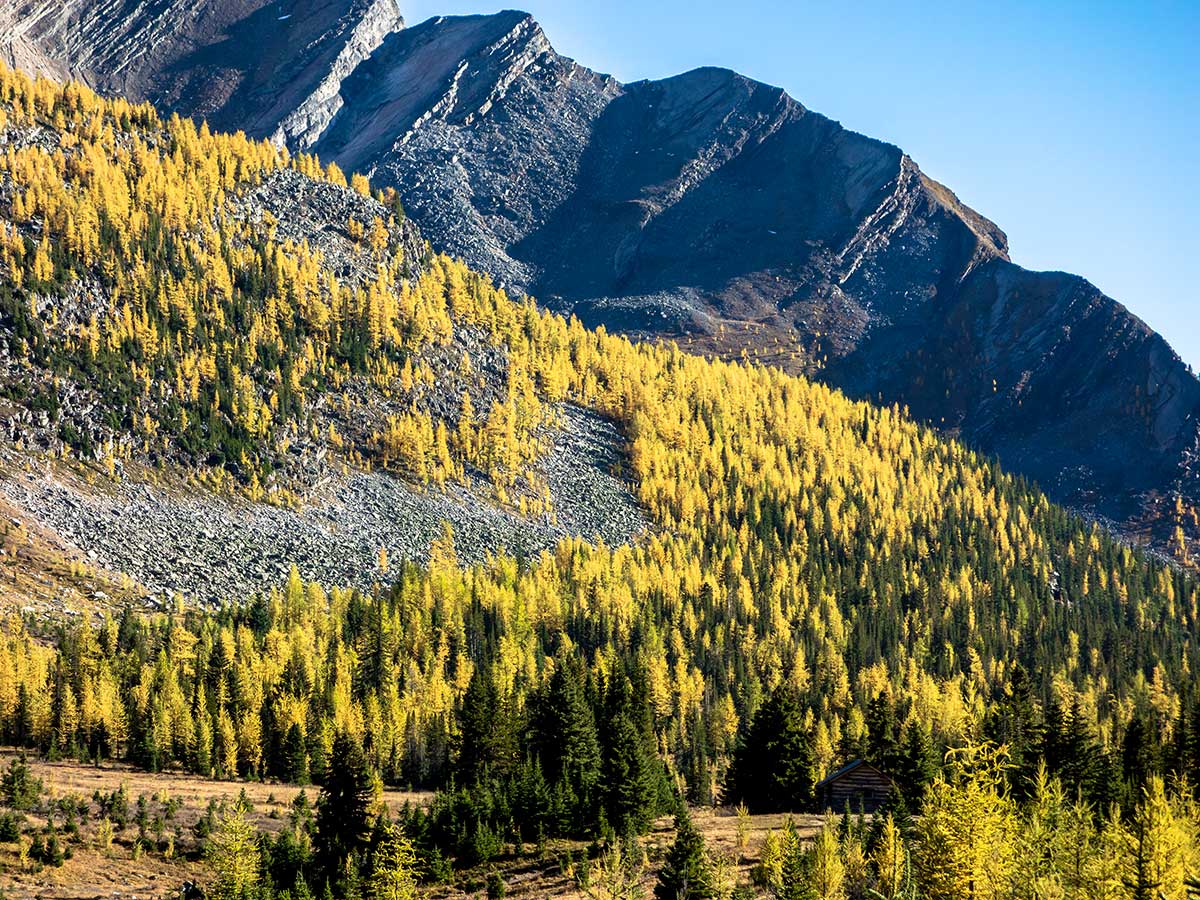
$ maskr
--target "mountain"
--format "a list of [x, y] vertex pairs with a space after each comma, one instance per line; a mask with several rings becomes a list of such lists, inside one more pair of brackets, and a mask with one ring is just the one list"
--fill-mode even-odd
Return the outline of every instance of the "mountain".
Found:
[[[1040, 482], [1057, 499], [1164, 542], [1200, 497], [1200, 383], [1159, 334], [1077, 275], [1030, 272], [1010, 262], [1004, 232], [924, 174], [899, 148], [849, 131], [774, 88], [725, 70], [701, 69], [663, 80], [622, 84], [558, 55], [534, 19], [522, 13], [437, 18], [401, 31], [395, 10], [377, 3], [205, 4], [194, 18], [172, 3], [120, 17], [120, 38], [95, 41], [99, 0], [79, 0], [69, 15], [49, 15], [59, 5], [28, 0], [10, 53], [69, 59], [72, 46], [142, 46], [148, 33], [186, 19], [189, 37], [128, 64], [120, 52], [85, 54], [84, 75], [103, 90], [123, 90], [163, 106], [314, 152], [397, 189], [409, 214], [436, 248], [461, 257], [515, 293], [528, 291], [549, 307], [636, 336], [674, 338], [692, 350], [771, 363], [818, 377], [858, 397], [901, 406]], [[295, 61], [256, 48], [304, 47]], [[209, 71], [228, 73], [218, 97], [209, 85]]]
[[620, 84], [558, 56], [532, 18], [511, 11], [494, 16], [436, 19], [390, 36], [343, 84], [345, 107], [314, 147], [318, 153], [401, 189], [407, 209], [433, 243], [553, 307], [627, 333], [675, 337], [689, 346], [735, 357], [748, 348], [754, 358], [813, 373], [857, 396], [907, 405], [914, 414], [998, 456], [1007, 466], [1034, 477], [1061, 500], [1121, 519], [1137, 515], [1150, 494], [1173, 492], [1194, 462], [1200, 426], [1200, 385], [1162, 338], [1078, 276], [1028, 272], [1009, 261], [1005, 234], [926, 175], [899, 148], [858, 135], [805, 108], [781, 91], [722, 69], [702, 69], [661, 81]]
[[150, 100], [160, 107], [207, 119], [213, 127], [265, 136], [303, 147], [324, 130], [340, 106], [339, 82], [375, 50], [385, 35], [404, 26], [397, 0], [126, 0], [13, 0], [0, 15], [0, 59], [29, 71], [63, 80], [71, 76], [105, 93]]
[[[665, 343], [633, 342], [509, 297], [487, 277], [430, 250], [392, 192], [330, 164], [72, 85], [33, 80], [0, 66], [0, 607], [0, 739], [60, 762], [50, 769], [78, 788], [80, 763], [115, 774], [81, 798], [46, 797], [24, 758], [13, 758], [4, 776], [5, 826], [29, 853], [0, 860], [5, 895], [45, 896], [45, 885], [83, 896], [82, 876], [140, 860], [160, 893], [174, 871], [218, 895], [413, 894], [419, 872], [437, 873], [425, 896], [466, 896], [480, 872], [560, 897], [579, 887], [542, 843], [577, 849], [620, 832], [627, 847], [676, 812], [678, 847], [620, 873], [617, 845], [589, 871], [608, 892], [659, 865], [660, 897], [681, 897], [692, 874], [728, 893], [737, 864], [710, 863], [681, 803], [745, 802], [740, 814], [821, 809], [817, 780], [864, 756], [888, 770], [915, 820], [909, 895], [966, 896], [979, 883], [988, 897], [1033, 896], [1048, 883], [1088, 884], [1086, 896], [1113, 897], [1118, 872], [1144, 873], [1154, 847], [1154, 882], [1180, 899], [1199, 853], [1198, 783], [1200, 582], [1185, 570], [1120, 542], [988, 459], [903, 415], [778, 368], [709, 359]], [[814, 846], [861, 896], [911, 857], [891, 818], [870, 851], [865, 827], [837, 829], [832, 812]], [[187, 809], [167, 795], [184, 771], [203, 778], [270, 780], [284, 799], [263, 799], [276, 821], [256, 839], [248, 802]], [[758, 854], [762, 896], [792, 897], [815, 866], [791, 824]], [[131, 828], [125, 778], [140, 792], [139, 817], [205, 823], [158, 839]], [[377, 816], [371, 784], [406, 787], [405, 803]], [[189, 781], [200, 801], [238, 790]], [[318, 803], [281, 791], [315, 780]], [[1138, 900], [1140, 874], [1114, 896]]]

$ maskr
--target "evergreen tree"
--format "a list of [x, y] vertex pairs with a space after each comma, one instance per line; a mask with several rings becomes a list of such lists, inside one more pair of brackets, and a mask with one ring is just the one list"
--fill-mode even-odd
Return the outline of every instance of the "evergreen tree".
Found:
[[699, 728], [693, 728], [690, 749], [686, 756], [684, 766], [684, 774], [686, 785], [686, 796], [689, 803], [700, 806], [710, 806], [713, 802], [713, 774], [706, 740]]
[[463, 697], [460, 719], [460, 734], [457, 763], [458, 777], [463, 784], [469, 785], [489, 775], [504, 776], [514, 767], [518, 756], [515, 724], [511, 707], [502, 700], [490, 667], [477, 666]]
[[805, 809], [811, 806], [814, 798], [813, 760], [810, 740], [803, 724], [803, 714], [794, 692], [786, 686], [780, 686], [756, 713], [749, 728], [741, 736], [726, 783], [726, 802], [744, 802], [754, 813]]
[[1057, 697], [1052, 697], [1046, 705], [1042, 738], [1042, 756], [1051, 774], [1062, 775], [1068, 762], [1067, 737], [1068, 717]]
[[904, 797], [911, 802], [918, 802], [922, 796], [926, 787], [934, 780], [940, 768], [940, 761], [927, 729], [914, 719], [905, 728], [895, 776]]
[[676, 815], [676, 838], [660, 870], [654, 892], [656, 900], [713, 900], [716, 895], [713, 889], [711, 867], [706, 852], [704, 840], [685, 810]]
[[309, 783], [309, 775], [307, 747], [301, 726], [294, 721], [287, 731], [283, 746], [284, 777], [288, 782], [301, 785]]
[[1083, 796], [1093, 800], [1100, 799], [1098, 793], [1109, 788], [1101, 779], [1102, 768], [1108, 761], [1103, 759], [1099, 745], [1080, 701], [1076, 697], [1066, 717], [1061, 742], [1062, 758], [1060, 776], [1071, 797]]
[[651, 823], [655, 812], [658, 792], [656, 783], [657, 761], [646, 753], [640, 735], [626, 713], [622, 712], [607, 724], [603, 764], [605, 805], [608, 824], [619, 835], [631, 830], [637, 833], [645, 831]]
[[1127, 727], [1121, 742], [1121, 753], [1122, 775], [1131, 789], [1139, 792], [1150, 776], [1158, 770], [1157, 759], [1158, 753], [1148, 724], [1141, 715], [1135, 715]]
[[867, 760], [889, 774], [895, 773], [898, 763], [900, 747], [900, 736], [895, 707], [890, 693], [883, 691], [870, 702], [866, 719], [868, 732]]
[[601, 767], [601, 757], [592, 710], [585, 695], [582, 675], [576, 662], [566, 659], [557, 667], [538, 706], [532, 742], [547, 781], [563, 800], [572, 828], [589, 832], [595, 828]]
[[338, 884], [351, 875], [354, 858], [368, 843], [370, 836], [370, 807], [373, 789], [371, 777], [362, 748], [349, 733], [342, 731], [335, 737], [329, 766], [318, 801], [315, 822], [318, 871], [326, 883]]
[[1033, 692], [1033, 686], [1024, 667], [1018, 664], [1014, 668], [997, 701], [989, 708], [984, 724], [984, 737], [996, 744], [1008, 746], [1010, 753], [1009, 781], [1015, 796], [1027, 797], [1043, 756], [1044, 740], [1039, 707]]
[[42, 794], [42, 781], [34, 776], [23, 754], [9, 761], [8, 769], [4, 772], [0, 786], [0, 792], [6, 805], [15, 810], [24, 811], [33, 810]]
[[1181, 770], [1186, 774], [1191, 784], [1200, 792], [1200, 700], [1193, 700], [1191, 706], [1191, 714], [1189, 718], [1189, 726], [1182, 754]]
[[632, 703], [630, 682], [623, 676], [615, 676], [605, 698], [604, 722], [601, 730], [602, 760], [602, 786], [607, 823], [616, 834], [624, 835], [628, 832], [640, 833], [648, 828], [656, 812], [658, 796], [658, 761], [652, 748], [647, 747], [645, 734], [635, 725], [631, 712]]

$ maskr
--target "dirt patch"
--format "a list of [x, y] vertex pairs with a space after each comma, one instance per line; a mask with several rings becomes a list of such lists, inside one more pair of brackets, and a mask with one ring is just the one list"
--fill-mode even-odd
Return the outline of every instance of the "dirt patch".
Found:
[[[77, 898], [157, 898], [177, 895], [183, 881], [209, 882], [211, 873], [199, 856], [199, 841], [193, 830], [212, 801], [234, 802], [243, 791], [253, 807], [252, 818], [259, 829], [274, 834], [286, 826], [293, 801], [303, 789], [314, 804], [320, 788], [256, 782], [218, 781], [180, 773], [149, 773], [121, 765], [90, 766], [72, 762], [51, 763], [29, 760], [30, 769], [44, 784], [43, 800], [51, 803], [70, 796], [82, 802], [88, 815], [79, 817], [79, 840], [63, 841], [73, 854], [61, 867], [47, 866], [38, 871], [20, 856], [20, 844], [0, 844], [0, 889], [8, 899], [43, 898], [70, 900]], [[100, 809], [92, 798], [97, 791], [106, 796], [124, 785], [128, 796], [131, 824], [116, 830], [110, 847], [102, 847], [99, 833]], [[138, 846], [139, 828], [134, 822], [139, 797], [145, 797], [149, 819], [164, 818], [161, 840], [151, 825], [148, 842]], [[388, 790], [382, 798], [394, 815], [407, 803], [423, 805], [430, 801], [432, 794]], [[45, 813], [27, 815], [26, 827], [40, 827], [46, 823]], [[0, 753], [0, 766], [7, 768], [13, 752]], [[174, 840], [169, 854], [162, 849], [168, 837]], [[59, 813], [54, 819], [61, 828], [63, 820]]]

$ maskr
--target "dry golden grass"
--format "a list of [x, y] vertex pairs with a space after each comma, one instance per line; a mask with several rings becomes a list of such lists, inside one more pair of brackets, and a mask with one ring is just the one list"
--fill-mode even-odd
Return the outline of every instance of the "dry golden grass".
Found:
[[[277, 820], [269, 814], [275, 810], [282, 819], [298, 794], [305, 790], [310, 801], [315, 801], [319, 788], [267, 782], [215, 780], [180, 772], [147, 772], [122, 764], [106, 763], [99, 767], [73, 762], [47, 762], [30, 759], [29, 764], [34, 774], [43, 780], [46, 790], [56, 797], [76, 794], [90, 799], [94, 791], [110, 792], [124, 783], [132, 804], [141, 793], [152, 798], [163, 793], [182, 802], [186, 826], [193, 825], [211, 800], [233, 802], [243, 790], [258, 814], [260, 827], [268, 827]], [[433, 793], [385, 790], [382, 799], [395, 814], [405, 803], [428, 806]], [[7, 766], [13, 753], [0, 755], [0, 765]]]
[[[145, 900], [175, 896], [185, 880], [208, 884], [211, 872], [198, 856], [198, 844], [192, 830], [212, 801], [234, 801], [243, 790], [251, 803], [257, 827], [274, 834], [286, 825], [291, 804], [302, 788], [272, 783], [218, 781], [180, 773], [149, 773], [114, 763], [96, 767], [75, 762], [28, 761], [31, 769], [44, 783], [44, 797], [54, 800], [72, 796], [86, 802], [90, 814], [81, 824], [79, 841], [70, 843], [73, 855], [61, 868], [47, 867], [37, 870], [21, 857], [18, 844], [0, 845], [0, 889], [9, 900], [104, 898], [108, 900]], [[583, 842], [550, 841], [540, 857], [528, 846], [520, 856], [511, 849], [493, 864], [457, 875], [455, 885], [429, 887], [426, 895], [439, 900], [481, 895], [487, 872], [494, 867], [504, 878], [510, 898], [585, 898], [567, 861], [568, 855], [578, 864], [588, 848]], [[783, 827], [787, 815], [749, 816], [744, 849], [738, 850], [738, 818], [732, 809], [693, 809], [692, 816], [712, 851], [725, 857], [735, 868], [739, 881], [746, 882], [768, 831]], [[98, 835], [98, 807], [91, 801], [96, 790], [107, 795], [124, 784], [130, 803], [131, 824], [117, 833], [110, 849], [100, 847]], [[151, 817], [165, 813], [168, 798], [180, 805], [164, 829], [164, 838], [178, 834], [172, 859], [168, 857], [151, 833], [148, 847], [138, 850], [138, 828], [133, 822], [139, 796], [146, 796]], [[643, 840], [648, 862], [643, 879], [649, 897], [658, 866], [674, 839], [672, 819], [664, 816]], [[428, 805], [432, 794], [385, 790], [383, 800], [395, 814], [405, 803]], [[803, 833], [814, 832], [822, 820], [814, 815], [792, 816]], [[14, 752], [0, 752], [0, 767], [6, 768]], [[45, 817], [29, 815], [28, 825], [43, 826]], [[316, 801], [318, 788], [307, 787], [309, 802]]]
[[[430, 890], [430, 897], [456, 900], [479, 893], [488, 870], [494, 867], [504, 878], [507, 888], [507, 897], [528, 900], [551, 897], [557, 900], [587, 900], [589, 894], [580, 888], [573, 874], [564, 871], [564, 861], [568, 851], [572, 853], [576, 866], [587, 848], [585, 843], [560, 841], [550, 843], [544, 858], [507, 856], [494, 864], [462, 875], [454, 887], [439, 887]], [[790, 816], [781, 814], [750, 816], [744, 850], [738, 851], [738, 822], [734, 810], [727, 808], [699, 808], [691, 811], [695, 824], [704, 836], [710, 852], [728, 860], [739, 883], [749, 883], [751, 869], [759, 860], [759, 853], [768, 831], [782, 828]], [[674, 839], [673, 819], [664, 816], [656, 822], [652, 830], [642, 841], [647, 861], [642, 878], [644, 896], [651, 899], [658, 869]], [[790, 815], [803, 836], [810, 836], [820, 827], [822, 817], [805, 814]]]
[[[86, 822], [81, 822], [79, 843], [70, 843], [73, 855], [61, 868], [45, 867], [39, 871], [21, 858], [19, 844], [0, 845], [0, 889], [9, 900], [24, 898], [51, 898], [57, 900], [80, 898], [155, 898], [176, 895], [185, 880], [208, 881], [208, 868], [197, 857], [198, 844], [192, 830], [212, 801], [234, 802], [243, 790], [253, 806], [257, 827], [274, 834], [285, 826], [292, 802], [302, 789], [294, 786], [255, 782], [218, 781], [180, 773], [149, 773], [113, 763], [97, 767], [71, 762], [28, 761], [32, 772], [43, 781], [45, 799], [55, 800], [72, 796], [85, 802], [90, 812]], [[120, 788], [125, 786], [133, 819], [139, 796], [146, 796], [151, 816], [165, 813], [167, 799], [178, 801], [180, 807], [164, 828], [164, 838], [175, 837], [174, 858], [167, 858], [152, 834], [149, 847], [137, 850], [138, 828], [134, 823], [116, 833], [111, 849], [100, 848], [98, 832], [98, 806], [91, 801], [96, 790], [106, 795]], [[428, 804], [431, 794], [384, 791], [383, 800], [394, 813], [406, 803]], [[28, 825], [44, 825], [45, 816], [28, 815]], [[13, 752], [0, 754], [0, 767], [7, 768]], [[305, 787], [310, 802], [315, 801], [318, 788]]]

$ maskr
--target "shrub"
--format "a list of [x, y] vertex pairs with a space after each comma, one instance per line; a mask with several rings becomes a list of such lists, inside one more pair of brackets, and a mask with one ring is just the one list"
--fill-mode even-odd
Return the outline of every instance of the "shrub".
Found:
[[21, 829], [25, 821], [25, 817], [17, 812], [11, 810], [0, 815], [0, 842], [9, 843], [19, 840], [21, 833]]
[[101, 820], [97, 828], [96, 837], [97, 846], [103, 853], [107, 853], [111, 851], [115, 833], [115, 829], [111, 820], [106, 817]]
[[8, 770], [4, 774], [0, 788], [5, 804], [15, 810], [30, 811], [38, 804], [42, 791], [42, 782], [32, 774], [23, 755], [11, 761]]
[[128, 793], [123, 783], [118, 789], [107, 795], [102, 794], [98, 789], [93, 795], [93, 800], [99, 808], [101, 818], [107, 818], [119, 830], [124, 829], [129, 823], [129, 810]]

